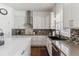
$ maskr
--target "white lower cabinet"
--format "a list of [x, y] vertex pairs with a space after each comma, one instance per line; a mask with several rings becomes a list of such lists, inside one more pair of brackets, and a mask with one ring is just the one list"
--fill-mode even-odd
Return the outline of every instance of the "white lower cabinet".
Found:
[[44, 36], [33, 36], [31, 41], [31, 45], [34, 46], [45, 46], [46, 44], [46, 37]]
[[52, 56], [52, 44], [50, 43], [47, 44], [47, 49], [50, 56]]
[[69, 55], [69, 51], [68, 46], [62, 44], [61, 46], [61, 50], [67, 55]]
[[46, 45], [49, 55], [52, 56], [52, 44], [49, 38], [47, 38], [47, 44]]

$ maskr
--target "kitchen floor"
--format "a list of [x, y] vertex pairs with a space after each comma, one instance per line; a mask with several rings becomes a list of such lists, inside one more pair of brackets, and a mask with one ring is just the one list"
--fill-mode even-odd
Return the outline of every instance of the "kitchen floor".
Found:
[[31, 49], [31, 56], [49, 56], [47, 49], [45, 46], [32, 46]]

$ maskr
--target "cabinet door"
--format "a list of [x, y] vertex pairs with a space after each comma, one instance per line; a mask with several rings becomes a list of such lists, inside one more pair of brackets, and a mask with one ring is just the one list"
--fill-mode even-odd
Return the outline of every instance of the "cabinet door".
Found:
[[45, 16], [44, 24], [45, 26], [44, 25], [45, 29], [50, 29], [50, 24], [51, 26], [50, 21], [50, 15], [49, 15]]
[[52, 45], [52, 56], [60, 56], [60, 50], [54, 45]]
[[72, 6], [72, 11], [71, 9], [72, 15], [73, 27], [76, 27], [74, 28], [79, 27], [79, 3], [75, 3], [71, 4]]
[[43, 24], [41, 23], [42, 21], [42, 17], [40, 16], [38, 16], [37, 23], [39, 24], [36, 24], [38, 29], [41, 29]]
[[70, 28], [70, 20], [72, 19], [71, 16], [71, 4], [69, 3], [65, 3], [67, 4], [63, 4], [63, 22], [64, 28]]
[[40, 22], [39, 20], [40, 24], [39, 22], [40, 28], [41, 29], [45, 29], [45, 16], [40, 16]]
[[46, 44], [49, 55], [52, 56], [52, 43], [49, 38], [45, 39], [47, 40], [47, 44]]
[[40, 36], [33, 36], [31, 43], [32, 45], [37, 46], [45, 46], [46, 44], [46, 37]]
[[49, 29], [49, 20], [50, 16], [49, 18], [49, 13], [47, 12], [37, 12], [33, 14], [33, 29]]
[[56, 7], [56, 28], [57, 30], [61, 30], [61, 26], [62, 28], [61, 23], [63, 22], [61, 22], [63, 19], [62, 12], [63, 12], [62, 8], [63, 9], [62, 5], [64, 4], [57, 4]]
[[38, 26], [37, 20], [38, 18], [34, 16], [33, 17], [33, 29], [37, 29], [37, 24]]
[[55, 29], [56, 25], [56, 22], [54, 12], [51, 12], [50, 15], [50, 19], [51, 17], [50, 22], [50, 27], [51, 29]]
[[33, 29], [42, 29], [46, 26], [44, 26], [45, 22], [43, 21], [45, 21], [43, 16], [36, 16], [36, 14], [33, 18]]

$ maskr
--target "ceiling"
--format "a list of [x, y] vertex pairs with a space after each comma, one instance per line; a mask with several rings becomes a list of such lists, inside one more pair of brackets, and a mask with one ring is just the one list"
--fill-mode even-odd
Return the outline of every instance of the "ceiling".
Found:
[[54, 7], [54, 3], [4, 3], [4, 4], [14, 8], [20, 10], [31, 10], [38, 11], [45, 10], [43, 11], [48, 10], [49, 10]]

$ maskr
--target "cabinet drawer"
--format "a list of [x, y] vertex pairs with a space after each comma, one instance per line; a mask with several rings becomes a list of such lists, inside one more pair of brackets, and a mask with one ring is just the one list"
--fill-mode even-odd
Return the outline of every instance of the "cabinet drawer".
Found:
[[37, 37], [33, 37], [31, 43], [33, 45], [46, 45], [46, 41], [45, 37], [41, 36], [35, 36]]

